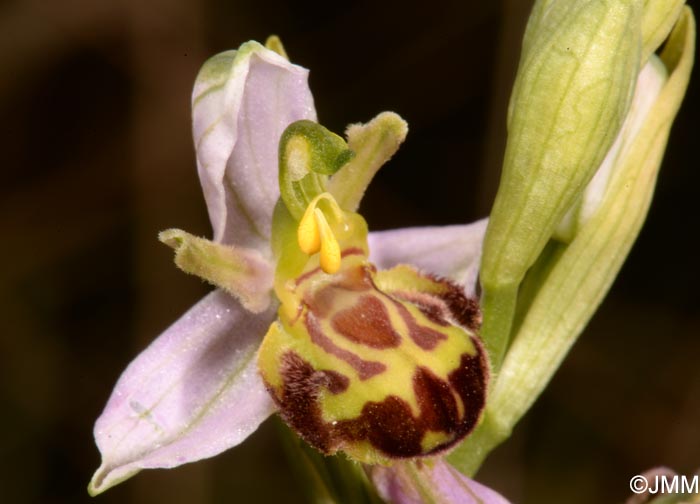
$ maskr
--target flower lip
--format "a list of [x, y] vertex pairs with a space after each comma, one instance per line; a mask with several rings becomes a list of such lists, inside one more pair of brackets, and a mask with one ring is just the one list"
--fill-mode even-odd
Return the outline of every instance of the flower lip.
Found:
[[[386, 463], [392, 459], [435, 455], [455, 445], [475, 427], [485, 404], [488, 375], [488, 360], [479, 339], [463, 327], [453, 325], [458, 314], [452, 312], [458, 292], [449, 284], [424, 276], [405, 266], [394, 271], [385, 271], [377, 278], [374, 268], [363, 266], [355, 255], [351, 266], [343, 266], [338, 274], [326, 275], [315, 269], [316, 278], [306, 277], [295, 294], [301, 303], [298, 309], [280, 310], [281, 322], [273, 324], [263, 342], [259, 357], [262, 375], [285, 420], [308, 442], [326, 454], [341, 450], [353, 458], [369, 464]], [[395, 276], [410, 277], [434, 288], [437, 294], [380, 290], [381, 286], [398, 285], [415, 281], [391, 278]], [[462, 305], [478, 311], [477, 304], [464, 301]], [[284, 319], [286, 311], [296, 314], [293, 320]], [[421, 300], [419, 305], [408, 300]], [[346, 385], [338, 388], [339, 380]]]

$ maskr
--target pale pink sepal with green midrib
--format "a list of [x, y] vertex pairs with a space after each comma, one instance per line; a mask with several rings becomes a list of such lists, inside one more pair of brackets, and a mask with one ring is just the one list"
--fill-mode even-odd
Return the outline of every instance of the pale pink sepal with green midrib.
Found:
[[256, 316], [244, 310], [235, 299], [218, 290], [208, 295], [169, 328], [132, 362], [119, 379], [107, 404], [94, 429], [96, 442], [103, 456], [102, 464], [91, 481], [89, 489], [94, 496], [145, 468], [169, 468], [215, 455], [239, 443], [251, 433], [274, 411], [274, 407], [257, 374], [256, 354], [262, 335], [274, 317], [274, 308]]
[[242, 45], [238, 51], [228, 51], [214, 56], [204, 65], [197, 78], [192, 96], [193, 118], [193, 133], [197, 155], [197, 165], [216, 241], [259, 249], [268, 253], [272, 212], [279, 196], [277, 180], [278, 146], [282, 133], [289, 124], [300, 119], [315, 120], [316, 116], [312, 96], [307, 83], [308, 70], [292, 64], [281, 56], [252, 41]]
[[[120, 378], [106, 407], [95, 426], [95, 438], [103, 460], [89, 487], [90, 494], [97, 494], [133, 475], [143, 468], [172, 467], [217, 454], [241, 442], [272, 412], [272, 405], [255, 370], [255, 352], [273, 316], [269, 311], [252, 316], [234, 298], [217, 290], [196, 305], [134, 360]], [[249, 42], [236, 51], [221, 53], [205, 63], [197, 78], [193, 94], [193, 128], [199, 174], [216, 241], [257, 250], [264, 256], [269, 256], [269, 225], [274, 205], [278, 197], [277, 174], [277, 148], [282, 131], [293, 121], [315, 117], [313, 98], [307, 84], [307, 71], [255, 42]], [[259, 285], [259, 291], [269, 291], [273, 285]]]

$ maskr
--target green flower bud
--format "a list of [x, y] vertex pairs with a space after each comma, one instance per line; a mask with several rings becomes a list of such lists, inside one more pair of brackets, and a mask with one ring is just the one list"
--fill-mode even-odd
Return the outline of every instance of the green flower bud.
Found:
[[615, 279], [646, 218], [670, 129], [686, 90], [694, 57], [695, 25], [690, 9], [685, 8], [659, 58], [654, 55], [640, 76], [632, 116], [608, 181], [594, 208], [579, 225], [572, 241], [566, 244], [551, 242], [522, 286], [524, 296], [518, 299], [524, 305], [516, 317], [515, 336], [502, 367], [502, 376], [494, 386], [491, 406], [498, 412], [499, 420], [512, 425], [522, 416], [543, 389], [576, 339], [592, 316]]
[[633, 136], [635, 127], [630, 104], [640, 73], [679, 18], [683, 2], [676, 0], [654, 0], [639, 2], [630, 0], [602, 1], [538, 0], [534, 6], [525, 34], [520, 65], [510, 102], [508, 121], [508, 138], [501, 181], [485, 239], [481, 275], [484, 316], [483, 336], [494, 365], [498, 368], [511, 337], [519, 286], [553, 235], [564, 241], [571, 241], [583, 221], [594, 212], [601, 199], [617, 157], [626, 155], [626, 140]]
[[[506, 289], [486, 291], [483, 335], [488, 338], [487, 325], [496, 318], [498, 323], [492, 325], [511, 341], [491, 390], [484, 419], [477, 431], [451, 455], [451, 461], [466, 473], [472, 473], [493, 447], [503, 440], [540, 394], [610, 288], [643, 224], [651, 201], [661, 161], [672, 124], [686, 90], [694, 60], [695, 40], [695, 23], [690, 9], [686, 7], [681, 12], [659, 56], [651, 55], [638, 76], [632, 105], [614, 144], [592, 180], [579, 194], [566, 219], [551, 238], [528, 270], [524, 281], [511, 279], [514, 283]], [[537, 199], [528, 204], [537, 206]]]
[[637, 1], [602, 2], [598, 0], [576, 1], [543, 0], [536, 3], [526, 31], [520, 66], [510, 101], [507, 144], [501, 181], [492, 212], [484, 244], [481, 276], [485, 314], [484, 338], [494, 363], [499, 364], [506, 344], [518, 286], [530, 266], [534, 263], [560, 221], [592, 177], [612, 144], [627, 112], [639, 68], [641, 6]]

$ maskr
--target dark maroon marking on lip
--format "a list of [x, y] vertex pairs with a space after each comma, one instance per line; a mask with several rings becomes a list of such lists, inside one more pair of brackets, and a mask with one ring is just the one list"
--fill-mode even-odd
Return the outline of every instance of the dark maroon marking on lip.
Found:
[[448, 433], [455, 431], [460, 422], [456, 401], [449, 384], [424, 367], [419, 367], [413, 377], [413, 387], [421, 412], [421, 419], [428, 430], [441, 431]]
[[447, 327], [451, 325], [448, 319], [447, 309], [444, 303], [440, 302], [425, 302], [425, 300], [411, 302], [422, 312], [422, 313], [427, 319], [436, 324], [445, 327]]
[[280, 409], [280, 413], [284, 420], [298, 432], [300, 436], [313, 446], [325, 453], [329, 454], [335, 451], [329, 425], [323, 421], [319, 405], [317, 401], [320, 387], [338, 388], [338, 385], [333, 383], [338, 378], [323, 372], [318, 372], [309, 363], [305, 361], [296, 353], [289, 351], [282, 356], [280, 370], [283, 381], [281, 389], [278, 394], [269, 384], [268, 388]]
[[399, 301], [392, 299], [400, 314], [407, 326], [409, 331], [409, 335], [416, 344], [423, 349], [428, 351], [432, 350], [437, 346], [439, 342], [447, 339], [446, 335], [430, 328], [419, 325], [406, 307], [402, 305]]
[[447, 292], [440, 295], [447, 305], [452, 315], [457, 322], [464, 327], [475, 332], [481, 327], [482, 318], [478, 299], [467, 297], [462, 287], [450, 281], [443, 279], [438, 280], [448, 286]]
[[459, 367], [448, 375], [448, 380], [450, 384], [462, 400], [465, 410], [464, 424], [468, 426], [467, 433], [476, 425], [486, 402], [487, 385], [490, 372], [485, 352], [480, 342], [475, 338], [471, 338], [477, 350], [476, 355], [462, 354]]
[[[377, 449], [388, 457], [404, 458], [437, 454], [455, 445], [475, 428], [485, 403], [488, 367], [481, 345], [475, 341], [478, 351], [477, 355], [462, 355], [459, 368], [448, 375], [448, 382], [439, 378], [426, 368], [419, 367], [413, 377], [413, 386], [420, 409], [420, 414], [416, 419], [406, 401], [393, 395], [380, 402], [370, 402], [365, 405], [359, 417], [338, 422], [333, 430], [334, 436], [338, 438], [340, 447], [345, 442], [354, 442], [366, 439]], [[422, 451], [421, 441], [427, 431], [441, 431], [450, 438], [427, 452]], [[464, 416], [460, 417], [453, 391], [460, 396], [464, 404]]]
[[394, 298], [414, 304], [429, 319], [439, 325], [448, 325], [455, 323], [475, 332], [480, 328], [482, 319], [478, 299], [467, 297], [462, 287], [448, 279], [431, 274], [423, 275], [442, 286], [443, 291], [430, 293], [424, 292], [416, 292], [397, 290], [386, 293]]
[[386, 370], [386, 365], [380, 362], [368, 361], [362, 359], [355, 354], [339, 347], [329, 338], [322, 331], [317, 320], [312, 312], [307, 312], [305, 319], [305, 324], [312, 342], [320, 347], [326, 352], [339, 358], [347, 363], [357, 371], [360, 379], [365, 380], [382, 373]]
[[334, 431], [340, 439], [352, 442], [367, 440], [375, 447], [388, 456], [398, 458], [412, 457], [421, 454], [421, 441], [424, 432], [412, 414], [409, 405], [401, 398], [394, 396], [389, 396], [381, 402], [369, 402], [363, 408], [359, 418], [339, 421], [336, 425]]
[[336, 395], [345, 391], [348, 389], [350, 383], [350, 379], [346, 376], [336, 371], [332, 370], [323, 370], [322, 373], [327, 377], [328, 381], [326, 387], [332, 394]]
[[438, 295], [420, 292], [402, 291], [392, 291], [390, 294], [391, 297], [397, 300], [408, 302], [415, 306], [431, 321], [436, 324], [447, 327], [454, 324], [450, 321], [452, 317], [447, 305]]
[[[320, 389], [325, 388], [332, 393], [342, 392], [349, 384], [348, 378], [334, 371], [317, 371], [297, 354], [290, 351], [282, 355], [281, 370], [283, 384], [279, 392], [268, 386], [285, 420], [310, 444], [326, 454], [330, 454], [350, 443], [367, 441], [386, 456], [392, 458], [407, 458], [419, 456], [434, 455], [453, 446], [474, 429], [485, 404], [487, 383], [489, 372], [486, 358], [480, 343], [473, 338], [479, 353], [475, 355], [462, 354], [460, 361], [460, 367], [449, 374], [447, 382], [437, 377], [427, 368], [419, 367], [413, 377], [413, 386], [420, 409], [420, 415], [415, 417], [406, 401], [394, 395], [389, 396], [381, 402], [367, 402], [357, 418], [337, 421], [335, 425], [324, 422], [318, 401]], [[423, 452], [421, 442], [427, 431], [442, 431], [450, 438], [427, 452]], [[464, 402], [464, 416], [460, 418], [453, 392], [457, 393]]]
[[[448, 279], [430, 274], [424, 275], [443, 287], [443, 292], [438, 292], [427, 294], [428, 298], [433, 297], [438, 299], [445, 303], [448, 313], [448, 317], [464, 327], [475, 332], [480, 328], [482, 319], [478, 299], [467, 297], [463, 287]], [[396, 297], [412, 302], [421, 308], [420, 304], [425, 304], [425, 296], [420, 293], [412, 293], [400, 291], [395, 293]], [[430, 316], [429, 313], [433, 313], [440, 318], [444, 318], [446, 314], [438, 314], [432, 307], [427, 309], [426, 316]]]
[[378, 349], [395, 348], [401, 344], [401, 337], [394, 329], [391, 323], [388, 312], [383, 303], [374, 296], [366, 295], [361, 295], [355, 304], [351, 307], [341, 311], [334, 315], [331, 321], [332, 327], [340, 334], [352, 342]]

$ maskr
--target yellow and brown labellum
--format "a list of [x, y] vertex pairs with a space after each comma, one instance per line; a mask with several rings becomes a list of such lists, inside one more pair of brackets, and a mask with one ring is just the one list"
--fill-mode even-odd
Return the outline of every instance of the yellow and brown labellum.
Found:
[[[465, 297], [461, 289], [450, 282], [424, 275], [404, 266], [378, 274], [366, 257], [363, 247], [348, 246], [341, 253], [341, 267], [335, 274], [327, 274], [314, 260], [292, 281], [286, 282], [287, 300], [294, 299], [299, 305], [294, 309], [280, 308], [280, 320], [271, 327], [262, 345], [259, 360], [262, 375], [285, 420], [311, 445], [328, 454], [341, 450], [363, 463], [389, 463], [392, 459], [434, 455], [454, 445], [475, 427], [485, 404], [489, 371], [487, 358], [476, 334], [479, 316], [477, 303]], [[423, 285], [422, 291], [395, 286]]]
[[485, 403], [489, 373], [488, 360], [476, 334], [481, 320], [477, 301], [466, 298], [462, 289], [451, 282], [423, 274], [406, 265], [380, 272], [368, 261], [367, 226], [360, 214], [343, 211], [330, 193], [322, 193], [312, 199], [299, 219], [290, 222], [291, 214], [279, 214], [280, 222], [296, 223], [296, 235], [284, 234], [275, 280], [275, 292], [280, 301], [279, 318], [271, 326], [261, 346], [258, 359], [260, 372], [285, 421], [306, 441], [327, 455], [341, 450], [359, 462], [384, 465], [394, 459], [434, 455], [455, 445], [477, 425]]

